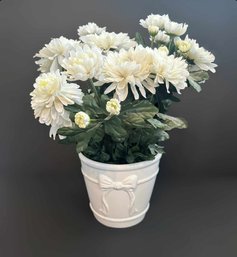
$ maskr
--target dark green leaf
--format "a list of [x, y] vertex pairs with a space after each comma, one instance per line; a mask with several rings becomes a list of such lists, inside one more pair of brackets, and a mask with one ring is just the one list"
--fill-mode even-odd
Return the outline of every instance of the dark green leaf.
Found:
[[155, 128], [157, 128], [165, 130], [169, 130], [169, 126], [168, 128], [167, 124], [162, 123], [160, 120], [156, 119], [148, 119], [147, 121]]
[[83, 132], [79, 134], [76, 136], [77, 140], [78, 144], [77, 142], [76, 150], [78, 153], [83, 152], [87, 148], [89, 143], [91, 139], [94, 135], [96, 132], [97, 128], [96, 126], [90, 129], [85, 132]]
[[87, 111], [85, 112], [90, 112], [88, 113], [96, 115], [100, 114], [103, 114], [104, 112], [99, 106], [96, 101], [94, 97], [91, 95], [85, 95], [83, 98], [83, 108]]
[[104, 136], [104, 131], [103, 127], [99, 127], [96, 131], [95, 135], [93, 137], [93, 142], [99, 142], [103, 140]]
[[144, 40], [142, 36], [139, 32], [136, 32], [135, 37], [135, 41], [139, 44], [143, 46], [145, 46], [145, 44]]
[[106, 134], [110, 135], [115, 142], [120, 142], [124, 141], [127, 136], [127, 131], [122, 127], [122, 123], [120, 119], [119, 118], [114, 116], [115, 117], [113, 117], [105, 122], [104, 124], [105, 132]]
[[69, 105], [64, 107], [65, 109], [66, 110], [75, 114], [76, 113], [80, 111], [83, 111], [83, 107], [79, 105], [75, 104], [73, 105]]
[[175, 128], [181, 129], [186, 128], [187, 128], [187, 123], [184, 119], [170, 116], [165, 114], [159, 113], [157, 115], [160, 119], [164, 121], [164, 122], [167, 126], [168, 127], [164, 130], [171, 130]]
[[66, 136], [72, 136], [77, 135], [77, 134], [85, 131], [85, 129], [82, 129], [78, 127], [70, 128], [72, 127], [62, 127], [64, 128], [59, 128], [57, 132], [59, 135]]
[[153, 105], [153, 104], [146, 100], [142, 100], [142, 101], [130, 103], [122, 107], [121, 115], [124, 122], [127, 124], [137, 127], [146, 127], [145, 123], [145, 119], [146, 120], [155, 116], [158, 112], [158, 108]]
[[123, 115], [123, 122], [128, 125], [134, 127], [142, 128], [149, 127], [146, 123], [142, 116], [143, 115], [141, 115], [137, 113], [129, 113], [125, 115]]

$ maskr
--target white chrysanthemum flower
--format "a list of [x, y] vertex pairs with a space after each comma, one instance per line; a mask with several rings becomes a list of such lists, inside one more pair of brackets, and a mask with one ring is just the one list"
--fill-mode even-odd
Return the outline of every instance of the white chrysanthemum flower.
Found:
[[35, 63], [39, 65], [39, 71], [44, 72], [57, 71], [55, 70], [61, 69], [61, 63], [67, 52], [74, 48], [79, 42], [74, 40], [70, 40], [62, 36], [59, 38], [55, 38], [50, 41], [50, 43], [45, 45], [34, 57], [36, 57], [41, 58]]
[[81, 128], [85, 128], [89, 125], [90, 121], [90, 118], [88, 114], [84, 112], [80, 111], [81, 112], [76, 113], [75, 118], [74, 120], [76, 125], [77, 125]]
[[96, 24], [92, 22], [89, 22], [88, 24], [81, 26], [79, 26], [78, 30], [78, 34], [81, 38], [81, 36], [85, 36], [91, 34], [98, 34], [98, 35], [105, 31], [106, 31], [106, 27], [100, 27]]
[[146, 92], [144, 87], [154, 94], [155, 93], [155, 89], [153, 81], [149, 78], [148, 78], [153, 60], [152, 55], [152, 49], [143, 47], [140, 45], [135, 48], [131, 48], [127, 51], [122, 49], [118, 52], [109, 52], [106, 59], [103, 67], [102, 74], [100, 81], [103, 81], [105, 83], [111, 83], [105, 91], [105, 94], [109, 93], [114, 90], [115, 90], [117, 96], [120, 101], [124, 101], [128, 94], [128, 88], [129, 84], [135, 99], [139, 99], [139, 94], [136, 87], [138, 88], [142, 96], [146, 98]]
[[180, 57], [177, 58], [173, 55], [168, 55], [161, 52], [156, 49], [154, 51], [154, 60], [153, 64], [152, 73], [155, 74], [155, 78], [154, 82], [157, 83], [163, 84], [164, 83], [166, 84], [167, 92], [169, 92], [169, 83], [171, 83], [176, 89], [179, 94], [180, 90], [186, 88], [187, 86], [187, 79], [189, 75], [188, 69], [188, 65], [185, 60]]
[[170, 36], [165, 33], [165, 31], [159, 31], [155, 37], [154, 41], [157, 43], [165, 43], [165, 44], [169, 43], [170, 39]]
[[185, 41], [189, 43], [191, 46], [190, 50], [186, 53], [187, 58], [193, 61], [195, 65], [199, 67], [201, 70], [208, 71], [210, 70], [211, 72], [215, 73], [215, 67], [217, 67], [217, 64], [214, 63], [215, 59], [215, 57], [213, 54], [202, 47], [200, 47], [198, 43], [194, 39], [190, 39], [187, 34]]
[[106, 108], [107, 112], [108, 112], [112, 115], [119, 115], [121, 109], [121, 105], [118, 99], [114, 98], [113, 98], [106, 103]]
[[89, 79], [96, 78], [100, 75], [101, 68], [103, 64], [103, 56], [100, 49], [94, 46], [91, 47], [87, 45], [82, 45], [84, 46], [79, 46], [73, 50], [69, 52], [68, 57], [63, 60], [62, 63], [63, 68], [66, 70], [65, 72], [71, 80], [80, 80], [85, 81]]
[[170, 20], [168, 15], [160, 15], [156, 14], [152, 14], [146, 17], [148, 18], [144, 19], [146, 20], [140, 19], [140, 25], [143, 27], [148, 29], [151, 26], [155, 26], [159, 28], [159, 29], [163, 29], [166, 22], [168, 22]]
[[179, 50], [183, 53], [184, 53], [188, 52], [191, 48], [191, 43], [186, 40], [181, 40], [180, 38], [176, 38], [178, 39], [175, 39], [175, 44]]
[[157, 50], [158, 52], [163, 54], [168, 55], [169, 53], [169, 51], [167, 47], [165, 46], [160, 46]]
[[110, 50], [116, 49], [117, 50], [124, 49], [128, 49], [137, 45], [138, 44], [125, 33], [117, 33], [119, 34], [112, 32], [103, 32], [99, 35], [94, 34], [92, 35], [82, 36], [81, 39], [83, 42], [92, 46], [95, 46], [101, 49], [106, 52]]
[[55, 137], [58, 129], [62, 127], [70, 127], [72, 124], [69, 118], [69, 112], [65, 111], [64, 106], [71, 105], [75, 103], [82, 104], [82, 100], [83, 94], [81, 90], [77, 84], [72, 83], [68, 83], [65, 75], [61, 75], [59, 71], [54, 72], [41, 74], [36, 80], [34, 85], [34, 89], [31, 93], [31, 105], [34, 112], [35, 118], [39, 118], [39, 122], [47, 125], [51, 125], [50, 136]]
[[188, 25], [184, 23], [179, 23], [171, 21], [167, 21], [164, 26], [165, 30], [168, 34], [180, 36], [184, 34], [187, 31]]

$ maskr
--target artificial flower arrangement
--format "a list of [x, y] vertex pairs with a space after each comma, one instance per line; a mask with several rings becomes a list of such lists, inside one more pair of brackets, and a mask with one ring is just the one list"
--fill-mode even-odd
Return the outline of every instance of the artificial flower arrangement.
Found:
[[[105, 27], [100, 27], [93, 23], [78, 27], [79, 40], [74, 40], [63, 37], [53, 39], [40, 50], [35, 56], [41, 73], [35, 82], [34, 89], [31, 93], [31, 105], [34, 112], [35, 118], [39, 118], [39, 122], [50, 127], [50, 134], [54, 139], [59, 135], [59, 142], [65, 144], [75, 144], [77, 152], [95, 161], [104, 163], [121, 164], [135, 163], [154, 159], [157, 154], [163, 152], [162, 142], [170, 137], [167, 132], [175, 128], [186, 128], [186, 123], [183, 119], [169, 116], [165, 113], [173, 102], [178, 102], [181, 91], [189, 87], [193, 88], [199, 92], [202, 84], [208, 79], [208, 71], [215, 72], [214, 55], [202, 47], [195, 40], [183, 35], [187, 32], [188, 24], [172, 22], [168, 15], [158, 15], [151, 14], [145, 20], [141, 19], [139, 24], [148, 31], [148, 40], [144, 40], [140, 33], [136, 33], [135, 38], [131, 38], [125, 33], [108, 32]], [[88, 86], [83, 87], [79, 85], [80, 81], [88, 81]]]

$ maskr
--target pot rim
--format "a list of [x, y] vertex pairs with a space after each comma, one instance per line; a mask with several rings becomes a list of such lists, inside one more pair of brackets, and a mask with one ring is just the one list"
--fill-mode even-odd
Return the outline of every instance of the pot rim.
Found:
[[111, 164], [99, 162], [92, 160], [88, 158], [81, 153], [78, 154], [81, 161], [94, 168], [102, 170], [116, 170], [121, 172], [122, 171], [126, 171], [135, 170], [141, 168], [147, 167], [152, 165], [160, 160], [162, 156], [162, 154], [157, 154], [153, 160], [144, 161], [128, 164]]

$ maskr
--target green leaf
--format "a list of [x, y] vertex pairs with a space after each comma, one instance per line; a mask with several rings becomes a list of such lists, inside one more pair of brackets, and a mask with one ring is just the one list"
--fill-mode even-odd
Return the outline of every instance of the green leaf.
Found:
[[132, 152], [130, 151], [129, 150], [127, 157], [126, 155], [126, 159], [127, 163], [133, 163], [135, 160], [135, 158]]
[[101, 95], [101, 104], [104, 109], [106, 108], [106, 103], [111, 99], [107, 96], [109, 95], [102, 94], [104, 95]]
[[104, 136], [105, 132], [104, 134], [104, 129], [101, 127], [99, 127], [96, 131], [95, 135], [93, 137], [93, 142], [101, 142], [103, 140]]
[[92, 95], [85, 95], [83, 98], [83, 106], [84, 110], [85, 110], [91, 114], [98, 115], [98, 114], [102, 114], [104, 113], [103, 109], [100, 108], [95, 99]]
[[191, 86], [198, 92], [200, 92], [202, 89], [200, 85], [196, 82], [193, 80], [191, 76], [189, 76], [188, 79], [188, 81], [190, 85]]
[[169, 98], [171, 101], [176, 102], [180, 102], [180, 99], [175, 96], [171, 94]]
[[152, 155], [163, 154], [164, 152], [164, 147], [162, 146], [160, 146], [156, 144], [150, 144], [148, 147]]
[[160, 119], [164, 121], [164, 123], [168, 126], [166, 127], [168, 128], [164, 129], [168, 131], [173, 129], [176, 128], [180, 129], [187, 128], [187, 123], [184, 119], [170, 116], [165, 114], [159, 113], [157, 115]]
[[77, 142], [78, 142], [76, 148], [77, 153], [83, 152], [87, 148], [89, 143], [91, 139], [94, 135], [95, 134], [98, 127], [96, 126], [86, 131], [81, 133], [76, 136]]
[[140, 138], [140, 145], [143, 147], [148, 147], [148, 145], [160, 142], [169, 139], [169, 134], [163, 130], [159, 129], [155, 129], [153, 128], [151, 129], [147, 129], [143, 130], [143, 131]]
[[66, 136], [72, 136], [77, 135], [77, 134], [85, 131], [85, 129], [82, 129], [78, 127], [70, 128], [72, 127], [62, 127], [64, 128], [59, 128], [57, 132], [59, 135]]
[[200, 70], [198, 71], [190, 72], [190, 76], [192, 79], [193, 80], [197, 82], [202, 83], [207, 80], [209, 79], [209, 75], [208, 72]]
[[64, 109], [70, 112], [75, 113], [80, 112], [78, 111], [83, 111], [83, 107], [79, 105], [76, 104], [72, 105], [64, 106]]
[[153, 104], [146, 100], [142, 100], [142, 101], [135, 102], [127, 104], [124, 106], [123, 107], [121, 113], [122, 118], [125, 123], [131, 125], [135, 127], [146, 127], [145, 120], [152, 118], [158, 113], [158, 108], [153, 105]]
[[101, 152], [100, 157], [100, 162], [105, 162], [109, 161], [110, 157], [110, 155], [104, 152]]
[[169, 139], [169, 134], [163, 130], [157, 129], [156, 129], [153, 134], [153, 138], [155, 139], [149, 141], [152, 142], [157, 142], [155, 141], [161, 142]]
[[163, 129], [164, 130], [168, 130], [169, 128], [167, 125], [167, 124], [162, 123], [160, 120], [156, 119], [148, 119], [147, 121], [155, 128]]
[[135, 41], [139, 44], [143, 46], [145, 46], [145, 44], [144, 40], [142, 36], [139, 32], [136, 32], [135, 37]]
[[127, 136], [127, 131], [122, 127], [122, 123], [120, 119], [117, 117], [115, 116], [108, 120], [104, 123], [105, 133], [111, 136], [114, 142], [120, 142], [124, 141]]
[[151, 103], [147, 100], [139, 100], [141, 101], [136, 101], [131, 103], [125, 104], [127, 105], [122, 106], [122, 112], [127, 113], [141, 113], [145, 119], [153, 117], [157, 112], [158, 114], [158, 108]]
[[142, 128], [149, 127], [145, 122], [145, 121], [142, 116], [143, 115], [140, 115], [136, 113], [130, 113], [128, 114], [123, 116], [123, 122], [128, 125], [131, 126], [139, 128]]

